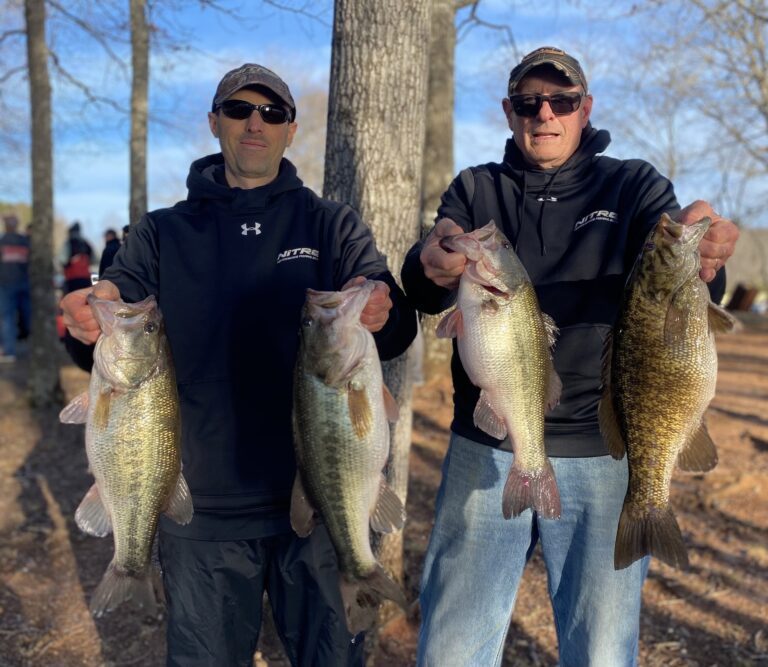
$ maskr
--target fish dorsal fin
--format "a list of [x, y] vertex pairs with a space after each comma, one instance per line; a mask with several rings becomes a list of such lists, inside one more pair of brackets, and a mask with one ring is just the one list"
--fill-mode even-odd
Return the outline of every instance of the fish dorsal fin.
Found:
[[292, 491], [290, 509], [290, 519], [291, 525], [295, 533], [300, 537], [307, 537], [312, 531], [316, 523], [316, 515], [315, 510], [308, 498], [299, 472], [297, 470]]
[[551, 357], [548, 361], [548, 381], [546, 401], [546, 409], [549, 411], [554, 409], [559, 404], [562, 391], [562, 382], [558, 374], [555, 369]]
[[82, 500], [75, 513], [75, 522], [82, 531], [90, 535], [100, 537], [104, 537], [112, 532], [112, 522], [109, 514], [104, 505], [97, 485], [93, 484]]
[[192, 520], [193, 514], [193, 508], [191, 494], [183, 473], [180, 472], [175, 486], [164, 511], [166, 515], [180, 525], [186, 525]]
[[399, 417], [399, 407], [396, 400], [385, 384], [382, 384], [382, 391], [386, 416], [389, 422], [393, 423], [397, 421]]
[[71, 424], [79, 424], [86, 423], [89, 404], [90, 401], [88, 392], [83, 392], [72, 399], [70, 403], [61, 410], [59, 418], [62, 423]]
[[373, 415], [369, 399], [365, 387], [358, 386], [356, 382], [351, 382], [348, 387], [347, 397], [349, 414], [353, 429], [357, 437], [361, 439], [365, 438], [371, 431], [373, 427]]
[[711, 331], [715, 333], [721, 333], [736, 332], [742, 329], [741, 323], [733, 316], [723, 308], [711, 302], [708, 304], [708, 320]]
[[614, 404], [611, 390], [609, 385], [604, 386], [604, 393], [599, 403], [598, 414], [599, 429], [607, 446], [609, 454], [615, 459], [619, 460], [624, 458], [626, 451], [626, 446]]
[[401, 500], [394, 491], [387, 483], [382, 474], [376, 504], [370, 516], [370, 525], [373, 530], [380, 533], [390, 533], [403, 528], [405, 521], [405, 510]]
[[599, 404], [598, 415], [599, 428], [608, 448], [610, 455], [615, 459], [620, 460], [625, 456], [626, 450], [625, 442], [614, 406], [611, 377], [612, 369], [613, 335], [613, 330], [607, 334], [603, 344], [601, 374], [601, 381], [603, 393]]
[[713, 469], [716, 465], [718, 461], [718, 457], [715, 445], [711, 438], [705, 425], [702, 422], [692, 436], [679, 453], [677, 461], [678, 468], [685, 471], [694, 472], [706, 472]]
[[462, 311], [457, 308], [448, 314], [441, 320], [436, 329], [436, 336], [439, 338], [461, 338], [464, 333], [463, 320]]
[[475, 408], [473, 416], [474, 422], [476, 426], [493, 437], [502, 440], [507, 436], [507, 427], [503, 420], [494, 409], [485, 390], [481, 390], [480, 396]]
[[546, 313], [542, 313], [542, 318], [546, 333], [549, 348], [552, 348], [554, 346], [556, 339], [559, 330], [553, 318]]

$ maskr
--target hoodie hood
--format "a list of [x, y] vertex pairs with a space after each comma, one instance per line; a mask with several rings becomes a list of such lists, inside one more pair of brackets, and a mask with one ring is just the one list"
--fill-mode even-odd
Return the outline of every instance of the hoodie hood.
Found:
[[573, 155], [562, 166], [546, 169], [542, 169], [531, 166], [525, 160], [519, 148], [513, 138], [508, 139], [505, 147], [504, 160], [505, 165], [515, 173], [527, 172], [532, 181], [531, 185], [538, 180], [545, 183], [554, 175], [577, 170], [584, 167], [596, 155], [603, 152], [611, 142], [610, 133], [606, 130], [597, 130], [589, 122], [583, 131], [579, 145]]
[[188, 201], [203, 200], [216, 200], [231, 205], [234, 209], [245, 208], [266, 208], [272, 199], [288, 191], [300, 189], [303, 185], [295, 166], [284, 157], [281, 161], [277, 177], [272, 182], [260, 187], [246, 189], [228, 186], [225, 177], [223, 153], [216, 153], [192, 162], [187, 179]]
[[[564, 163], [558, 167], [543, 169], [530, 166], [525, 160], [522, 153], [513, 138], [508, 139], [505, 147], [504, 164], [513, 180], [517, 182], [522, 194], [516, 200], [517, 218], [515, 241], [515, 252], [519, 249], [520, 237], [532, 221], [535, 225], [541, 255], [547, 255], [547, 249], [544, 210], [548, 202], [556, 202], [560, 198], [581, 187], [595, 156], [605, 150], [610, 142], [610, 134], [605, 130], [596, 130], [589, 122], [583, 131], [579, 145], [573, 155]], [[536, 211], [531, 209], [528, 197], [534, 197], [539, 204]]]

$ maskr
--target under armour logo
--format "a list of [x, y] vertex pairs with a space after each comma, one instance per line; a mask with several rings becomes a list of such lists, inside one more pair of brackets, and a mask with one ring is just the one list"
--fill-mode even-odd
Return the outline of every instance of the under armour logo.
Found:
[[249, 227], [245, 222], [241, 226], [242, 231], [242, 235], [246, 235], [250, 232], [252, 232], [256, 235], [258, 235], [262, 232], [260, 231], [261, 223], [255, 222], [253, 226]]

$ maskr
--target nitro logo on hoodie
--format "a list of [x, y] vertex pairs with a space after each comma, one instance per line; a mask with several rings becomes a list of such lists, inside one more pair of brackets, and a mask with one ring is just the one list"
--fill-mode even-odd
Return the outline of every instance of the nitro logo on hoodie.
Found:
[[311, 248], [302, 247], [283, 251], [278, 254], [277, 259], [278, 264], [285, 261], [297, 259], [308, 259], [317, 261], [319, 258], [319, 250]]
[[573, 230], [576, 231], [590, 223], [597, 221], [616, 223], [617, 221], [617, 213], [615, 212], [604, 210], [597, 210], [588, 214], [576, 222]]

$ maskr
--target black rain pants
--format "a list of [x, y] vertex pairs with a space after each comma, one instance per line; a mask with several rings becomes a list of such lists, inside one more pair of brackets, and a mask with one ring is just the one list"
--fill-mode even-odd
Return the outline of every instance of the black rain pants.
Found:
[[292, 533], [249, 540], [227, 541], [209, 541], [186, 539], [160, 532], [159, 551], [168, 606], [167, 647], [167, 666], [172, 667], [250, 667], [261, 627], [263, 593], [267, 591], [277, 629], [293, 667], [362, 667], [364, 663], [363, 634], [353, 637], [347, 629], [340, 592], [337, 558], [325, 527], [319, 524], [308, 538], [300, 538]]

